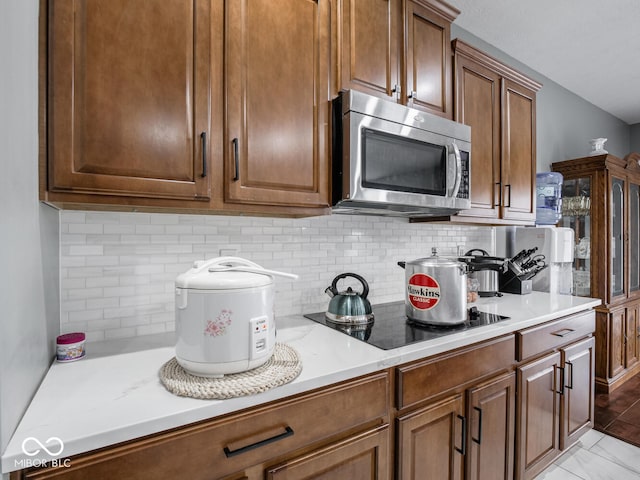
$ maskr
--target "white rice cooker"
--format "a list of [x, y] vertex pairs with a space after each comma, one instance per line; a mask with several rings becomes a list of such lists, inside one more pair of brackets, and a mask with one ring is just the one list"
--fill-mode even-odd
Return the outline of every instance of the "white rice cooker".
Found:
[[271, 357], [275, 344], [276, 330], [274, 318], [274, 275], [297, 279], [297, 275], [263, 269], [260, 265], [239, 257], [221, 257], [203, 261], [197, 261], [191, 269], [177, 277], [175, 284], [176, 337], [176, 361], [190, 374], [205, 377], [214, 377], [246, 371], [261, 366]]

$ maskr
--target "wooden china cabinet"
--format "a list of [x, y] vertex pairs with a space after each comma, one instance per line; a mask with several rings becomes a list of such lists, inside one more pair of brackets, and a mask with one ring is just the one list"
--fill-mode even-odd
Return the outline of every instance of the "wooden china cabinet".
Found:
[[640, 154], [633, 153], [622, 159], [609, 155], [600, 155], [569, 160], [552, 164], [552, 169], [564, 175], [563, 200], [561, 226], [570, 227], [575, 231], [574, 295], [601, 298], [603, 303], [597, 309], [596, 340], [596, 387], [598, 391], [611, 392], [640, 371], [640, 326], [639, 322], [640, 294]]
[[452, 118], [450, 25], [461, 12], [441, 0], [338, 0], [334, 2], [335, 76], [337, 84], [333, 93], [346, 89], [355, 89], [393, 101], [448, 118]]

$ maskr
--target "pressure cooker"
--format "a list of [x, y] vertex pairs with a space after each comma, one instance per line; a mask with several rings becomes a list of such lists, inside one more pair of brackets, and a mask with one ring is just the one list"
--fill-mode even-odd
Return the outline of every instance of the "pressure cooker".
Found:
[[505, 258], [490, 256], [484, 249], [470, 249], [460, 260], [467, 264], [470, 278], [474, 278], [478, 280], [478, 293], [480, 297], [502, 296], [499, 292], [499, 272], [503, 270], [505, 262]]
[[437, 256], [436, 248], [433, 248], [431, 257], [422, 258], [408, 262], [398, 262], [398, 265], [405, 269], [405, 307], [407, 317], [414, 322], [432, 325], [455, 325], [463, 323], [467, 320], [467, 266], [462, 262]]

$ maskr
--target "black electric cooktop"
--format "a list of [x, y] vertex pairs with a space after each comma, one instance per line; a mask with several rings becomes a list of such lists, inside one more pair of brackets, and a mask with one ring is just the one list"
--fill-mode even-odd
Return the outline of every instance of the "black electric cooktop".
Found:
[[372, 306], [374, 321], [365, 325], [344, 325], [335, 323], [326, 319], [325, 312], [321, 312], [304, 315], [305, 317], [382, 349], [387, 350], [404, 346], [414, 343], [433, 339], [474, 328], [495, 323], [510, 318], [503, 316], [479, 311], [473, 307], [469, 310], [468, 319], [462, 324], [450, 326], [432, 326], [412, 321], [405, 315], [405, 303], [401, 301]]

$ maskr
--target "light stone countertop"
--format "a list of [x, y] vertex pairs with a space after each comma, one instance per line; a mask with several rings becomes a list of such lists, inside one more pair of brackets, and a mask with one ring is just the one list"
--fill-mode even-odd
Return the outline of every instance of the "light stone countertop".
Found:
[[[601, 303], [598, 299], [534, 292], [528, 295], [505, 295], [500, 298], [483, 298], [474, 304], [482, 311], [509, 316], [509, 320], [390, 350], [383, 350], [300, 316], [277, 318], [277, 341], [290, 345], [299, 353], [303, 366], [301, 374], [292, 382], [260, 394], [225, 400], [202, 400], [180, 397], [169, 393], [160, 382], [158, 374], [160, 367], [174, 356], [173, 335], [165, 335], [147, 339], [133, 339], [87, 345], [87, 358], [69, 363], [53, 363], [38, 390], [2, 456], [2, 472], [6, 473], [53, 458], [64, 459], [74, 455], [279, 399], [506, 334], [560, 317], [593, 308]], [[60, 450], [60, 443], [52, 437], [63, 441], [63, 451], [52, 458], [43, 447], [37, 455], [27, 456], [23, 451], [23, 443], [31, 453], [36, 449], [35, 439], [55, 454]]]

